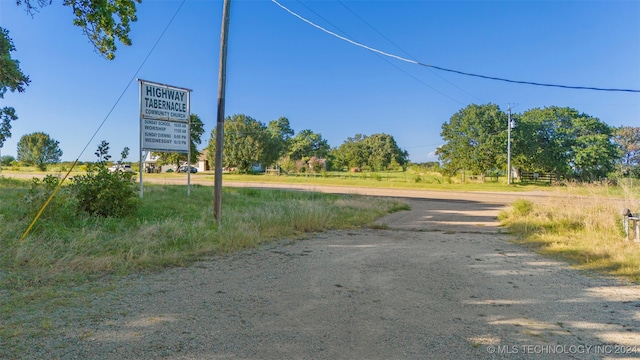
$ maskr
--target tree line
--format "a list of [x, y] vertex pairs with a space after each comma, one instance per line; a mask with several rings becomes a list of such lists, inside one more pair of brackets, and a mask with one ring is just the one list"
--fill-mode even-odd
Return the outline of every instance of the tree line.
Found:
[[[359, 134], [347, 139], [340, 147], [332, 148], [320, 133], [307, 129], [295, 133], [286, 117], [282, 117], [265, 124], [243, 113], [226, 117], [224, 125], [223, 162], [222, 167], [232, 168], [241, 173], [251, 172], [255, 165], [266, 167], [277, 167], [288, 172], [318, 172], [324, 170], [341, 170], [347, 168], [363, 168], [375, 171], [403, 168], [408, 162], [408, 153], [400, 148], [392, 136], [387, 134], [376, 134], [369, 136]], [[214, 163], [214, 157], [216, 150], [216, 129], [212, 130], [207, 152], [210, 163]]]
[[[614, 128], [591, 116], [570, 108], [551, 107], [533, 109], [511, 116], [516, 126], [512, 129], [512, 166], [523, 171], [552, 173], [560, 177], [590, 180], [613, 175], [640, 177], [640, 128], [628, 126]], [[242, 172], [249, 172], [252, 165], [279, 166], [290, 171], [329, 169], [363, 168], [375, 171], [407, 167], [408, 153], [398, 147], [392, 136], [385, 134], [364, 135], [357, 134], [332, 150], [322, 136], [308, 129], [294, 134], [286, 117], [265, 124], [243, 114], [226, 117], [223, 166], [235, 168]], [[472, 104], [454, 114], [442, 127], [441, 135], [445, 143], [436, 152], [444, 172], [450, 174], [470, 172], [484, 176], [506, 170], [507, 159], [506, 148], [508, 125], [507, 114], [494, 104], [478, 105]], [[116, 41], [124, 45], [131, 45], [129, 34], [131, 23], [137, 21], [136, 5], [141, 0], [127, 0], [99, 2], [69, 0], [62, 3], [74, 13], [73, 25], [79, 26], [101, 56], [110, 60], [115, 57]], [[30, 78], [21, 71], [18, 61], [11, 56], [16, 49], [7, 29], [0, 27], [0, 100], [8, 92], [24, 92], [30, 83]], [[46, 134], [39, 132], [23, 136], [18, 145], [18, 161], [44, 168], [46, 164], [59, 162], [62, 154], [57, 142]], [[11, 122], [18, 120], [16, 110], [8, 105], [0, 108], [0, 151], [11, 134]], [[191, 147], [193, 163], [199, 155], [196, 147], [204, 130], [200, 118], [192, 119]], [[18, 0], [15, 4], [25, 7], [26, 12], [32, 16], [51, 2], [37, 0]], [[187, 160], [185, 154], [162, 153], [161, 158], [164, 163], [179, 163]], [[208, 144], [210, 162], [215, 151], [215, 141]], [[5, 164], [16, 160], [9, 156], [2, 156], [0, 160]], [[214, 130], [210, 139], [216, 139]]]
[[[560, 178], [588, 181], [614, 176], [640, 177], [640, 127], [611, 127], [598, 119], [571, 108], [549, 107], [532, 109], [520, 114], [511, 114], [513, 128], [509, 129], [508, 115], [495, 104], [478, 105], [472, 104], [460, 110], [442, 125], [441, 135], [445, 142], [436, 152], [440, 161], [432, 168], [447, 175], [468, 174], [485, 176], [505, 173], [507, 165], [507, 132], [511, 130], [511, 166], [523, 172], [552, 174]], [[223, 167], [233, 169], [240, 173], [250, 173], [258, 164], [261, 168], [276, 167], [286, 172], [319, 172], [325, 170], [346, 170], [351, 169], [377, 171], [406, 169], [409, 164], [408, 153], [399, 147], [392, 135], [385, 134], [357, 135], [347, 138], [340, 146], [332, 148], [320, 134], [306, 128], [296, 134], [286, 116], [265, 124], [245, 114], [237, 114], [224, 119], [224, 138]], [[45, 169], [47, 164], [59, 162], [62, 154], [56, 141], [43, 132], [24, 135], [18, 144], [18, 161]], [[196, 163], [200, 154], [198, 149], [204, 130], [203, 121], [195, 114], [191, 114], [191, 163]], [[160, 163], [180, 165], [187, 161], [187, 153], [154, 153], [159, 156]], [[216, 129], [214, 129], [206, 149], [209, 162], [214, 164]], [[1, 161], [6, 165], [11, 160], [4, 156]]]
[[597, 118], [571, 108], [554, 106], [542, 108], [535, 108], [520, 114], [511, 114], [512, 124], [509, 124], [508, 114], [494, 104], [478, 105], [472, 104], [459, 111], [443, 124], [441, 135], [445, 143], [436, 152], [445, 172], [451, 174], [465, 172], [485, 176], [490, 173], [505, 170], [507, 166], [507, 145], [508, 131], [511, 130], [511, 161], [512, 167], [521, 171], [553, 174], [563, 178], [589, 181], [612, 176], [629, 176], [640, 177], [640, 128], [627, 126], [617, 128], [609, 126]]

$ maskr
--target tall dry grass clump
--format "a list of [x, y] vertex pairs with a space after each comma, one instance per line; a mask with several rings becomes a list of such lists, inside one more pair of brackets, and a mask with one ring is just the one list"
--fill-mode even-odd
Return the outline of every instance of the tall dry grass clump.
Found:
[[[621, 184], [619, 189], [613, 191], [607, 187], [590, 185], [578, 188], [560, 191], [543, 200], [518, 200], [511, 207], [500, 214], [502, 222], [516, 237], [516, 242], [531, 245], [543, 253], [566, 259], [582, 269], [623, 276], [633, 281], [640, 281], [640, 243], [625, 240], [622, 225], [621, 209], [628, 208], [635, 213], [640, 212], [640, 189], [631, 182]], [[620, 194], [624, 196], [616, 196], [611, 193]]]
[[0, 269], [46, 269], [52, 274], [66, 272], [93, 273], [122, 273], [137, 269], [149, 269], [172, 265], [182, 265], [206, 255], [240, 250], [276, 239], [296, 237], [305, 233], [360, 226], [373, 222], [377, 217], [402, 208], [398, 201], [357, 196], [344, 196], [294, 191], [260, 190], [248, 188], [224, 189], [222, 222], [219, 227], [213, 217], [212, 202], [213, 193], [209, 187], [193, 186], [191, 196], [187, 197], [183, 186], [147, 186], [139, 212], [123, 218], [93, 217], [86, 214], [65, 212], [65, 222], [58, 219], [60, 211], [46, 211], [23, 242], [17, 240], [32, 218], [30, 209], [21, 210], [20, 200], [27, 192], [27, 182], [7, 182], [0, 207], [0, 219], [4, 220], [0, 225]]

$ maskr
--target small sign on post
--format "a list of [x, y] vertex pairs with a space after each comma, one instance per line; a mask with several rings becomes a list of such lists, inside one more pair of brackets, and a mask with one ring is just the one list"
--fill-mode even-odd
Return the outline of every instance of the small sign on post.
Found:
[[[143, 151], [174, 152], [180, 152], [187, 153], [187, 163], [190, 168], [191, 149], [190, 142], [190, 94], [191, 90], [139, 79], [140, 87], [140, 197], [143, 196], [142, 174], [143, 170]], [[188, 193], [190, 193], [190, 170], [187, 174]]]

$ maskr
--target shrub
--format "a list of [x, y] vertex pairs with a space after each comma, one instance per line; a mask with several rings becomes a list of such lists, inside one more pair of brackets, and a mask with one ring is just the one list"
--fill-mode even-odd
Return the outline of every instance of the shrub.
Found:
[[[140, 204], [140, 200], [137, 196], [135, 185], [135, 172], [117, 171], [110, 172], [107, 167], [107, 161], [111, 158], [108, 154], [108, 143], [104, 140], [99, 147], [96, 153], [98, 157], [98, 162], [87, 167], [87, 174], [74, 177], [71, 187], [73, 193], [77, 200], [79, 209], [87, 213], [92, 216], [111, 217], [123, 217], [129, 215], [137, 210]], [[128, 154], [128, 147], [122, 153], [122, 160], [118, 161], [119, 166]]]
[[[54, 190], [58, 187], [60, 180], [57, 176], [47, 175], [42, 179], [33, 177], [26, 194], [22, 197], [22, 201], [14, 208], [21, 213], [19, 215], [29, 218], [35, 217], [50, 197]], [[50, 201], [40, 217], [44, 219], [54, 218], [60, 222], [65, 222], [70, 219], [73, 219], [75, 212], [75, 205], [72, 198], [68, 192], [68, 188], [61, 188]]]
[[512, 207], [515, 215], [523, 217], [529, 215], [533, 210], [533, 204], [531, 201], [523, 199], [518, 199], [513, 203]]

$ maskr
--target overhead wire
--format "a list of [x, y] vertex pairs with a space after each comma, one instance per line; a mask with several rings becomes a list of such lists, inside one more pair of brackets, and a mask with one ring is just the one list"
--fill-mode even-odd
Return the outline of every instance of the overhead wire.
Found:
[[24, 240], [43, 212], [51, 201], [55, 196], [83, 154], [104, 125], [118, 104], [145, 64], [161, 40], [183, 6], [186, 0], [183, 0], [177, 9], [144, 59], [122, 91], [117, 99], [102, 121], [85, 146], [75, 160], [69, 169], [40, 209], [30, 224], [20, 238], [20, 242]]
[[[337, 0], [337, 2], [350, 12], [362, 22], [365, 24], [375, 32], [386, 40], [406, 55], [411, 59], [415, 61], [415, 57], [410, 54], [378, 30], [340, 0]], [[485, 101], [463, 89], [439, 74], [435, 71], [428, 69], [430, 72], [451, 85], [462, 92], [484, 103]], [[416, 79], [417, 80], [421, 82], [420, 80]]]
[[[464, 105], [464, 103], [442, 92], [403, 69], [387, 59], [386, 57], [379, 55], [381, 54], [376, 54], [379, 58], [403, 73], [436, 92], [443, 96], [448, 98], [453, 101], [459, 104]], [[298, 0], [300, 4], [329, 24], [343, 33], [348, 36], [345, 32], [313, 10], [306, 5], [302, 2]]]
[[578, 90], [587, 90], [613, 92], [621, 92], [640, 93], [640, 90], [636, 89], [612, 88], [607, 88], [587, 86], [578, 86], [559, 84], [545, 83], [530, 81], [516, 80], [467, 72], [424, 63], [403, 57], [374, 48], [340, 35], [310, 21], [281, 4], [276, 0], [270, 0], [275, 4], [293, 16], [310, 25], [328, 34], [351, 44], [381, 55], [405, 62], [425, 67], [458, 74], [461, 75], [480, 78], [490, 80], [519, 84], [537, 86], [560, 88]]

